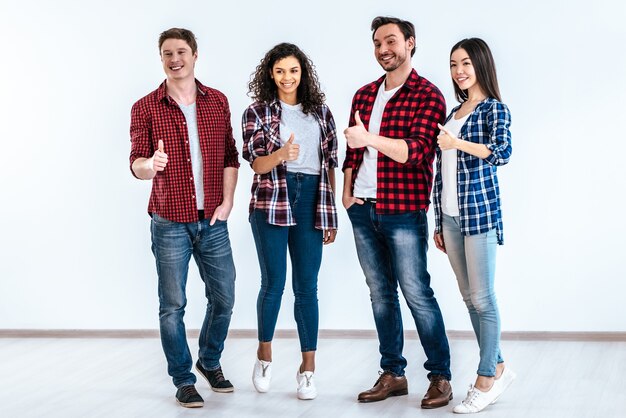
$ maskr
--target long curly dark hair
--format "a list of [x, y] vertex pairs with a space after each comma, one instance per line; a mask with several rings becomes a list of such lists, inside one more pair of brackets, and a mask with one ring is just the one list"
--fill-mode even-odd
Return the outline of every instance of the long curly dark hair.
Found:
[[300, 83], [297, 89], [297, 100], [302, 105], [302, 109], [305, 114], [308, 114], [316, 108], [324, 103], [325, 99], [325, 95], [321, 91], [315, 67], [312, 62], [304, 52], [299, 49], [296, 45], [288, 43], [281, 43], [269, 50], [256, 68], [255, 72], [251, 76], [251, 80], [248, 85], [249, 90], [248, 95], [255, 100], [267, 103], [272, 102], [277, 96], [277, 87], [274, 80], [271, 77], [274, 64], [280, 60], [292, 56], [298, 60], [302, 71]]

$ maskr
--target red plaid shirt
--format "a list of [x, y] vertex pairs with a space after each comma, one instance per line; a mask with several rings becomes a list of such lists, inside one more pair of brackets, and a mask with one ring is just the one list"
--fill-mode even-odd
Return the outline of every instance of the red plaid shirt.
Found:
[[[376, 212], [380, 214], [389, 214], [410, 212], [427, 209], [430, 203], [429, 197], [432, 185], [434, 156], [437, 144], [436, 137], [439, 130], [436, 124], [444, 122], [446, 109], [444, 98], [438, 88], [421, 76], [413, 69], [405, 83], [388, 102], [383, 113], [379, 135], [386, 137], [406, 140], [408, 147], [408, 159], [406, 163], [399, 163], [379, 152], [377, 164], [377, 177]], [[361, 119], [367, 129], [377, 93], [385, 78], [384, 76], [358, 90], [353, 99], [349, 126], [355, 125], [354, 113], [358, 110]], [[348, 147], [342, 170], [352, 168], [352, 188], [362, 161], [365, 148], [352, 149]]]
[[[150, 158], [158, 147], [158, 140], [164, 140], [164, 151], [168, 156], [168, 163], [164, 171], [158, 172], [152, 181], [152, 190], [147, 211], [176, 222], [198, 222], [198, 214], [187, 127], [185, 117], [178, 105], [166, 92], [166, 82], [163, 82], [157, 89], [135, 103], [131, 111], [131, 124], [130, 128], [131, 142], [130, 165], [138, 158]], [[238, 153], [232, 133], [231, 118], [228, 102], [225, 96], [217, 90], [205, 86], [196, 80], [198, 90], [196, 102], [198, 134], [203, 163], [204, 205], [205, 214], [210, 217], [223, 200], [223, 176], [225, 167], [239, 168]]]

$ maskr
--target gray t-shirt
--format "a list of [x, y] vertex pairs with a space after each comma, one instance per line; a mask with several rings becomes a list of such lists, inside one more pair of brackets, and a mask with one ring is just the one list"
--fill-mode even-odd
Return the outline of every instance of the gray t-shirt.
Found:
[[280, 130], [281, 144], [284, 145], [289, 139], [292, 133], [294, 134], [294, 144], [300, 144], [299, 156], [297, 160], [286, 162], [287, 171], [292, 172], [301, 172], [307, 174], [319, 175], [321, 170], [321, 132], [320, 127], [315, 117], [311, 114], [306, 115], [303, 113], [301, 104], [291, 105], [285, 103], [281, 101], [281, 113]]
[[204, 204], [203, 171], [203, 161], [200, 146], [197, 126], [196, 103], [193, 103], [187, 106], [180, 104], [178, 104], [185, 117], [187, 126], [192, 169], [196, 194], [197, 210], [204, 210]]

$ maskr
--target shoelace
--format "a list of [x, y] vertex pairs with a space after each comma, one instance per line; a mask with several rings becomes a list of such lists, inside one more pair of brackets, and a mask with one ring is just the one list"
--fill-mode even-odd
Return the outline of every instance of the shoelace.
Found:
[[445, 380], [444, 378], [435, 377], [430, 383], [429, 388], [434, 387], [436, 387], [439, 391], [443, 393], [444, 391], [442, 387], [440, 387], [444, 384]]
[[306, 383], [305, 385], [306, 387], [310, 387], [311, 384], [310, 379], [313, 377], [311, 376], [309, 377], [308, 375], [304, 374], [305, 380], [306, 378]]
[[394, 375], [390, 372], [386, 371], [378, 371], [379, 377], [374, 384], [374, 386], [375, 386], [380, 383], [383, 378], [387, 375], [389, 375], [393, 376]]
[[269, 367], [270, 366], [269, 364], [265, 366], [264, 367], [262, 363], [261, 365], [262, 367], [262, 376], [265, 377], [266, 375], [266, 371]]
[[216, 382], [220, 382], [225, 381], [225, 377], [224, 376], [221, 368], [215, 370], [213, 375], [214, 379]]
[[470, 385], [467, 395], [466, 399], [462, 401], [462, 403], [468, 406], [472, 405], [476, 399], [479, 395], [479, 393], [475, 389], [473, 385]]
[[197, 392], [193, 386], [186, 386], [182, 388], [182, 390], [183, 394], [187, 397], [193, 396], [197, 394]]

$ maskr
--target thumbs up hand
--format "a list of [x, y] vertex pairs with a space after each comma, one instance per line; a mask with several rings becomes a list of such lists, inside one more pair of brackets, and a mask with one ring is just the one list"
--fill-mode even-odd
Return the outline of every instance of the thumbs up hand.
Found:
[[165, 168], [168, 162], [168, 157], [164, 150], [164, 145], [163, 140], [158, 140], [158, 149], [154, 152], [153, 156], [149, 160], [149, 166], [154, 172], [164, 171]]
[[355, 121], [355, 125], [352, 126], [344, 130], [344, 136], [346, 137], [347, 143], [350, 148], [361, 148], [369, 145], [369, 134], [360, 118], [359, 111], [357, 110], [354, 115]]
[[456, 149], [460, 140], [452, 133], [440, 124], [438, 124], [439, 130], [440, 128], [440, 133], [437, 137], [437, 143], [439, 147], [442, 151], [453, 149]]
[[294, 143], [295, 135], [292, 133], [289, 138], [289, 139], [277, 152], [282, 162], [289, 161], [294, 161], [298, 159], [300, 145]]

